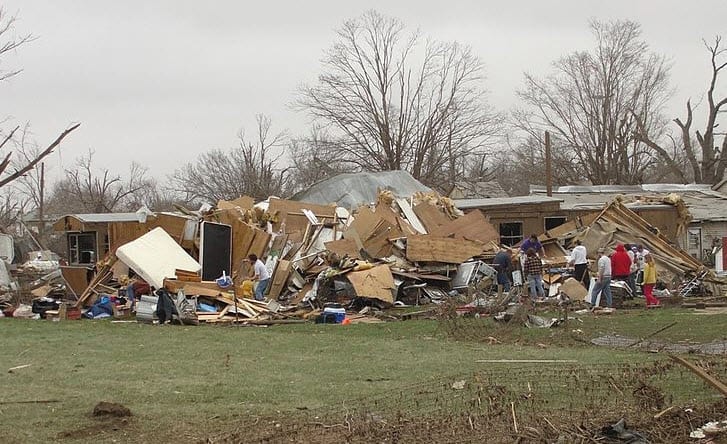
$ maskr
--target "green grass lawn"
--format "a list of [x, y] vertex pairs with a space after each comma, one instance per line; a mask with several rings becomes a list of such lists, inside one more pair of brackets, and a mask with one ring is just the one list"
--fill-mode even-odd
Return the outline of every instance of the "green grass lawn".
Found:
[[[583, 316], [583, 322], [573, 321], [557, 330], [503, 328], [484, 320], [468, 321], [467, 328], [481, 328], [484, 335], [499, 338], [503, 342], [494, 346], [482, 341], [453, 339], [439, 322], [429, 320], [343, 326], [306, 324], [265, 328], [218, 326], [158, 326], [102, 321], [77, 321], [55, 322], [0, 319], [1, 356], [0, 379], [0, 419], [3, 442], [35, 442], [65, 440], [63, 433], [76, 432], [80, 441], [159, 442], [194, 442], [223, 429], [240, 417], [289, 415], [299, 411], [322, 411], [359, 400], [376, 398], [411, 387], [448, 384], [488, 369], [492, 378], [502, 374], [502, 383], [512, 383], [508, 368], [476, 361], [498, 359], [567, 359], [595, 367], [665, 360], [663, 356], [628, 350], [617, 350], [588, 346], [572, 337], [587, 338], [610, 332], [638, 338], [675, 321], [679, 324], [659, 335], [658, 339], [705, 341], [725, 338], [726, 315], [694, 316], [683, 310], [665, 309], [656, 311], [624, 313], [606, 317]], [[99, 400], [121, 403], [132, 410], [131, 426], [121, 431], [97, 430], [89, 412]], [[668, 385], [682, 388], [684, 397], [711, 397], [711, 391], [695, 378], [688, 377], [683, 381]], [[31, 366], [8, 374], [7, 368], [27, 364]], [[27, 403], [41, 400], [59, 401], [47, 403]]]

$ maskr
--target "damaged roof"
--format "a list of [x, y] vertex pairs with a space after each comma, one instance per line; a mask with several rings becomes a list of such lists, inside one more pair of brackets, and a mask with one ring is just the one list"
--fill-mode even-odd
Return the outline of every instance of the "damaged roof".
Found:
[[363, 204], [373, 203], [377, 200], [378, 190], [389, 190], [398, 197], [408, 198], [417, 192], [431, 192], [432, 190], [414, 178], [410, 173], [400, 170], [393, 171], [350, 173], [341, 174], [317, 183], [305, 190], [296, 193], [290, 200], [306, 202], [324, 205], [334, 203], [339, 206], [347, 208], [355, 208]]
[[563, 202], [563, 199], [559, 197], [552, 197], [536, 195], [532, 195], [528, 196], [522, 196], [508, 197], [492, 198], [470, 199], [454, 199], [455, 206], [460, 209], [483, 208], [487, 208], [518, 205], [527, 205], [558, 202]]
[[72, 217], [83, 223], [104, 223], [121, 222], [140, 221], [140, 215], [135, 212], [131, 212], [127, 213], [100, 213], [78, 214], [70, 214], [63, 217]]
[[[611, 185], [589, 186], [564, 186], [554, 188], [552, 195], [562, 200], [561, 208], [565, 210], [601, 210], [604, 205], [620, 195], [637, 196], [642, 195], [647, 196], [677, 194], [685, 201], [694, 222], [709, 221], [716, 222], [727, 221], [727, 195], [715, 191], [707, 184], [645, 184], [641, 185]], [[671, 205], [637, 200], [633, 202], [628, 202], [624, 205], [631, 209], [656, 208], [662, 206], [666, 207]], [[530, 192], [532, 196], [541, 196], [546, 194], [545, 187], [530, 185]]]

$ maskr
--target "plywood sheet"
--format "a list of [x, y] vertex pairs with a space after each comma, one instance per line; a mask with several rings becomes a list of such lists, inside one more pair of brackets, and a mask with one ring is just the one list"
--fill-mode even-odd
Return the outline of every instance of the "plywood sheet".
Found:
[[150, 229], [157, 227], [161, 227], [180, 244], [183, 240], [186, 226], [188, 219], [187, 217], [181, 215], [161, 214], [157, 214], [156, 218], [148, 223]]
[[407, 259], [416, 262], [439, 262], [456, 264], [461, 263], [473, 257], [481, 254], [483, 250], [483, 244], [479, 242], [465, 239], [457, 239], [446, 237], [439, 237], [431, 235], [416, 235], [407, 237], [407, 248], [406, 253]]
[[60, 266], [61, 272], [65, 280], [76, 295], [81, 295], [86, 289], [89, 283], [88, 274], [89, 270], [87, 267], [73, 266]]
[[134, 221], [130, 222], [113, 222], [108, 224], [109, 244], [111, 253], [115, 252], [118, 247], [136, 239], [147, 233], [151, 229], [145, 224]]
[[351, 239], [341, 239], [334, 241], [324, 243], [327, 250], [336, 254], [341, 257], [347, 255], [352, 258], [361, 258], [357, 248], [355, 240]]
[[250, 209], [254, 206], [254, 198], [247, 196], [241, 196], [231, 201], [221, 200], [217, 202], [217, 208], [222, 210], [238, 208], [245, 210]]
[[374, 212], [367, 207], [361, 207], [354, 217], [353, 221], [349, 226], [347, 230], [343, 232], [343, 237], [349, 239], [353, 236], [350, 235], [355, 231], [357, 235], [360, 239], [366, 239], [375, 228], [380, 218], [380, 217], [374, 214]]
[[388, 265], [380, 265], [367, 270], [351, 272], [345, 275], [351, 283], [359, 297], [372, 298], [377, 299], [392, 304], [394, 301], [392, 293], [394, 286], [393, 276]]
[[413, 207], [413, 210], [429, 234], [437, 228], [450, 222], [451, 220], [446, 214], [437, 207], [426, 202], [423, 202]]
[[430, 235], [444, 237], [452, 236], [456, 238], [474, 240], [485, 243], [491, 241], [499, 242], [499, 233], [495, 228], [487, 219], [481, 211], [477, 210], [473, 210], [465, 215], [449, 222], [430, 232]]

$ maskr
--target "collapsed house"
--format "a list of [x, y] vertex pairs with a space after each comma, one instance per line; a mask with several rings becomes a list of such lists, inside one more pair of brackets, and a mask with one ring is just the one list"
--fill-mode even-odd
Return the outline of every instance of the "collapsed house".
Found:
[[[546, 281], [552, 296], [561, 290], [568, 261], [567, 247], [577, 238], [586, 245], [593, 260], [598, 247], [613, 247], [618, 243], [642, 243], [654, 254], [663, 281], [682, 292], [695, 282], [710, 282], [709, 290], [716, 294], [719, 282], [705, 272], [701, 263], [675, 245], [665, 231], [640, 216], [622, 199], [613, 200], [595, 212], [565, 213], [562, 197], [528, 196], [454, 201], [429, 190], [403, 171], [378, 174], [344, 175], [323, 182], [296, 196], [297, 201], [272, 197], [260, 203], [245, 195], [232, 201], [220, 201], [212, 208], [175, 214], [144, 211], [115, 216], [68, 215], [56, 223], [69, 237], [69, 256], [74, 248], [79, 262], [63, 269], [63, 276], [75, 295], [72, 308], [87, 308], [116, 296], [123, 301], [130, 274], [146, 281], [153, 291], [141, 298], [137, 311], [138, 320], [153, 321], [156, 307], [163, 298], [196, 322], [224, 322], [269, 323], [292, 322], [319, 316], [324, 309], [368, 311], [386, 307], [444, 301], [452, 296], [467, 296], [470, 301], [487, 295], [494, 281], [493, 269], [488, 266], [501, 245], [516, 246], [527, 233], [539, 233], [546, 252]], [[252, 299], [251, 265], [246, 259], [251, 253], [264, 260], [272, 276], [263, 302]], [[70, 239], [79, 235], [94, 239], [104, 257], [93, 264], [83, 264], [80, 244]], [[678, 199], [654, 204], [660, 211], [685, 212], [673, 223], [675, 232], [684, 232], [692, 219]], [[521, 221], [518, 234], [506, 227], [513, 219]], [[359, 315], [358, 321], [374, 321], [369, 316]]]

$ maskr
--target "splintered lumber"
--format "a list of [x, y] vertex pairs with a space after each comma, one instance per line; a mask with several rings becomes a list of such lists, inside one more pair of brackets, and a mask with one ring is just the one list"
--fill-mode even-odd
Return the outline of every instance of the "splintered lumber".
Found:
[[221, 294], [225, 294], [228, 290], [220, 289], [215, 282], [211, 281], [191, 282], [181, 281], [174, 279], [164, 279], [164, 288], [172, 293], [176, 293], [180, 290], [184, 291], [185, 295], [189, 295], [206, 296], [214, 298]]
[[679, 356], [671, 355], [671, 359], [686, 367], [710, 385], [720, 392], [723, 396], [727, 397], [727, 385], [726, 385], [709, 374], [701, 368]]
[[303, 213], [303, 209], [308, 210], [320, 218], [335, 213], [335, 208], [332, 206], [274, 198], [270, 198], [267, 213], [277, 216], [273, 225], [273, 231], [280, 231], [282, 223], [284, 224], [285, 233], [302, 235], [309, 224], [308, 218]]
[[88, 298], [95, 294], [96, 294], [96, 288], [99, 284], [106, 283], [113, 275], [111, 268], [116, 261], [116, 257], [113, 257], [104, 263], [100, 268], [88, 286], [79, 297], [74, 306], [77, 307], [82, 307]]
[[469, 259], [482, 253], [483, 249], [483, 244], [479, 242], [465, 239], [457, 239], [446, 237], [441, 237], [430, 235], [416, 235], [407, 237], [407, 246], [406, 255], [408, 260], [416, 262], [437, 262], [457, 264], [464, 262]]

